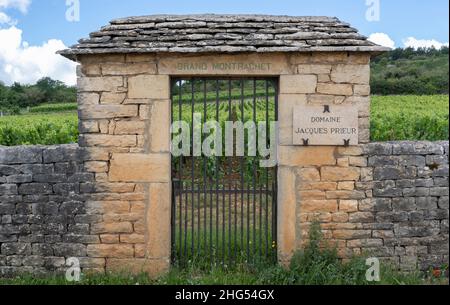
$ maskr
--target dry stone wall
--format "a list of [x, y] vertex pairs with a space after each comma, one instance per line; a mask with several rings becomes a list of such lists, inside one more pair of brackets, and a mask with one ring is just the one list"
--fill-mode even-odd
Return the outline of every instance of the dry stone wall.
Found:
[[358, 147], [338, 148], [334, 151], [336, 158], [336, 165], [322, 165], [293, 169], [297, 194], [297, 231], [301, 235], [297, 239], [297, 246], [301, 246], [307, 241], [309, 224], [313, 221], [320, 221], [328, 245], [336, 246], [341, 257], [349, 258], [355, 254], [369, 255], [387, 260], [405, 270], [426, 269], [448, 264], [449, 218], [448, 142], [390, 142], [388, 143], [371, 143]]
[[107, 155], [91, 150], [80, 148], [76, 145], [46, 147], [40, 146], [0, 148], [0, 276], [10, 276], [21, 273], [43, 274], [49, 272], [62, 272], [66, 267], [66, 259], [70, 257], [78, 257], [82, 268], [96, 270], [104, 270], [105, 258], [89, 259], [90, 245], [100, 243], [100, 236], [91, 232], [91, 224], [102, 218], [94, 204], [88, 202], [96, 175], [90, 169], [91, 160], [107, 160]]
[[[449, 214], [449, 187], [448, 142], [390, 142], [386, 143], [373, 143], [351, 148], [335, 148], [330, 156], [336, 156], [336, 164], [309, 166], [296, 169], [281, 169], [285, 184], [279, 185], [281, 196], [296, 195], [297, 217], [292, 223], [292, 235], [297, 232], [296, 249], [307, 241], [309, 223], [319, 219], [328, 245], [336, 245], [342, 257], [347, 258], [354, 254], [367, 254], [388, 260], [405, 269], [437, 267], [448, 262]], [[111, 186], [94, 182], [100, 168], [106, 170], [109, 156], [97, 148], [84, 148], [77, 145], [47, 146], [0, 148], [0, 276], [10, 276], [21, 273], [41, 274], [51, 272], [64, 272], [68, 257], [79, 258], [83, 270], [101, 272], [115, 267], [119, 264], [138, 260], [133, 266], [142, 264], [148, 242], [157, 244], [166, 242], [156, 236], [149, 238], [144, 223], [146, 196], [138, 185], [114, 184], [114, 193], [110, 193]], [[165, 184], [151, 184], [150, 192], [154, 210], [166, 211]], [[165, 225], [153, 220], [150, 230], [158, 230]]]

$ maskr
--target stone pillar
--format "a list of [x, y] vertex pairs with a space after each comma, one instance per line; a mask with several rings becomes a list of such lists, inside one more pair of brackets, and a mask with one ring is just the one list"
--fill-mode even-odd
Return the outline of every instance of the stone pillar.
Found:
[[[371, 196], [371, 191], [357, 190], [358, 183], [367, 173], [360, 168], [367, 165], [367, 160], [362, 156], [362, 149], [358, 147], [342, 148], [334, 146], [324, 146], [306, 147], [293, 145], [293, 111], [295, 106], [322, 105], [331, 105], [336, 104], [357, 107], [359, 111], [359, 144], [368, 143], [370, 136], [369, 130], [370, 92], [369, 81], [370, 77], [369, 54], [348, 53], [344, 52], [324, 53], [316, 53], [292, 55], [289, 60], [292, 72], [280, 76], [279, 91], [279, 121], [280, 125], [278, 153], [279, 164], [278, 197], [278, 241], [279, 259], [284, 264], [288, 263], [293, 253], [304, 245], [308, 240], [309, 226], [312, 221], [320, 221], [325, 239], [335, 242], [342, 257], [348, 255], [346, 239], [353, 239], [355, 235], [364, 232], [352, 231], [357, 228], [357, 224], [349, 224], [349, 212], [358, 207], [358, 202]], [[339, 235], [342, 229], [348, 236]]]
[[103, 150], [110, 158], [106, 161], [95, 161], [87, 165], [87, 171], [95, 173], [95, 181], [92, 185], [91, 207], [99, 214], [101, 220], [95, 220], [91, 226], [91, 233], [99, 236], [101, 243], [88, 245], [88, 256], [95, 258], [106, 258], [105, 271], [147, 272], [154, 276], [168, 270], [170, 265], [171, 182], [170, 131], [170, 87], [168, 75], [158, 75], [156, 58], [152, 55], [107, 55], [103, 56], [85, 56], [80, 58], [81, 65], [78, 84], [79, 89], [80, 145]]

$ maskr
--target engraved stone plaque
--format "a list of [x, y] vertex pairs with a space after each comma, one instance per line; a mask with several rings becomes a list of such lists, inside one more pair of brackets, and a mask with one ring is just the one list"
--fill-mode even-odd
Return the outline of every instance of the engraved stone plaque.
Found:
[[294, 107], [293, 132], [293, 144], [305, 146], [347, 146], [358, 145], [358, 111], [356, 107], [349, 105], [312, 106], [308, 105]]

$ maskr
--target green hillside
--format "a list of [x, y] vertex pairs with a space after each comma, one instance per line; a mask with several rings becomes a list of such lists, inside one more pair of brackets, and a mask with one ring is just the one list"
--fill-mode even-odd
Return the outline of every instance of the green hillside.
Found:
[[397, 49], [382, 55], [373, 59], [372, 64], [372, 78], [371, 85], [373, 94], [382, 95], [403, 95], [410, 94], [421, 95], [448, 94], [449, 78], [449, 57], [448, 48], [442, 48], [441, 50], [431, 49], [420, 49], [416, 50], [408, 48], [406, 49]]

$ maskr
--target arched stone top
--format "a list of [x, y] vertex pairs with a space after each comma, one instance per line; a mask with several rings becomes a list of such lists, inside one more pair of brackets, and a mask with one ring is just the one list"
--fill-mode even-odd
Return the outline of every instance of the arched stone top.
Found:
[[79, 44], [75, 45], [68, 49], [60, 51], [59, 54], [74, 60], [77, 55], [89, 54], [134, 53], [228, 53], [253, 52], [263, 53], [280, 52], [372, 52], [376, 53], [390, 50], [387, 48], [379, 46], [369, 41], [354, 28], [334, 17], [302, 17], [259, 15], [208, 15], [156, 15], [124, 18], [113, 20], [106, 26], [97, 31], [90, 34], [90, 38], [79, 40]]

